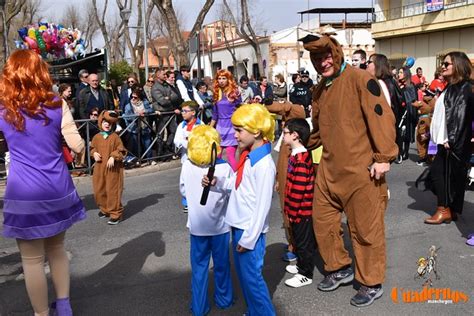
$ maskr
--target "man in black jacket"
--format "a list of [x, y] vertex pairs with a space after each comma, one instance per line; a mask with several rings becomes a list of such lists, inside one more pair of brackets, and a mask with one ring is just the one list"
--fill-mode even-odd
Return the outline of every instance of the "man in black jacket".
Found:
[[105, 110], [113, 110], [114, 108], [113, 100], [111, 100], [108, 94], [99, 84], [99, 76], [93, 73], [88, 76], [90, 85], [82, 89], [79, 94], [79, 115], [81, 119], [85, 119], [89, 118], [89, 114], [92, 108], [99, 108], [99, 113]]
[[306, 69], [300, 73], [301, 77], [301, 81], [294, 84], [290, 92], [290, 101], [294, 104], [304, 105], [303, 106], [305, 110], [306, 117], [310, 117], [311, 109], [312, 97], [310, 89], [311, 89], [313, 85], [313, 81], [309, 77], [309, 73]]

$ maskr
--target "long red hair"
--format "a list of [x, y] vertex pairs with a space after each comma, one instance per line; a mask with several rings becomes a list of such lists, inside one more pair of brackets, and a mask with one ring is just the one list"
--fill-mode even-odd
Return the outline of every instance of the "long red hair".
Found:
[[[214, 102], [216, 102], [220, 100], [224, 94], [225, 94], [227, 98], [231, 101], [233, 101], [238, 98], [239, 94], [238, 86], [232, 75], [228, 70], [222, 69], [217, 71], [214, 82], [213, 92], [213, 96]], [[220, 92], [221, 88], [219, 86], [218, 81], [218, 77], [221, 77], [219, 76], [224, 76], [227, 78], [228, 82], [227, 86], [223, 89], [222, 93]]]
[[25, 127], [25, 122], [24, 115], [31, 117], [38, 117], [44, 120], [46, 125], [49, 121], [44, 108], [52, 108], [59, 107], [63, 104], [60, 99], [56, 97], [52, 90], [52, 81], [48, 69], [48, 65], [40, 58], [38, 54], [30, 50], [16, 50], [8, 59], [4, 67], [0, 80], [0, 110], [3, 110], [3, 114], [5, 121], [14, 126], [19, 131], [23, 131]]

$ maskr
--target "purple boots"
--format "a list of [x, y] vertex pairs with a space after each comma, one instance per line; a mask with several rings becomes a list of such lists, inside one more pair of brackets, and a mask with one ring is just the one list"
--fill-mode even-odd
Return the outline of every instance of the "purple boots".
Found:
[[63, 299], [58, 299], [54, 302], [51, 304], [50, 313], [51, 316], [71, 316], [73, 315], [70, 303], [69, 298], [61, 298]]

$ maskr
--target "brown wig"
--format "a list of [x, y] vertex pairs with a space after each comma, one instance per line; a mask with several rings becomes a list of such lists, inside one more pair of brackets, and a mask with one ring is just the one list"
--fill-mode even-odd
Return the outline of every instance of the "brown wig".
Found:
[[38, 117], [42, 119], [48, 124], [49, 119], [44, 108], [54, 108], [59, 107], [63, 104], [60, 99], [56, 97], [52, 90], [52, 81], [48, 69], [48, 65], [40, 58], [38, 54], [30, 50], [18, 50], [10, 55], [4, 67], [0, 80], [0, 108], [4, 110], [3, 116], [6, 122], [14, 126], [17, 131], [24, 131], [25, 125], [24, 115], [31, 117]]

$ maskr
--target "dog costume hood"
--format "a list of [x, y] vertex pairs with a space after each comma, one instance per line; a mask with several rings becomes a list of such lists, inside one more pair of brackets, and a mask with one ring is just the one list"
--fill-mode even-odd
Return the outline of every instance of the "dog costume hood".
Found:
[[111, 131], [115, 130], [116, 123], [118, 122], [119, 118], [119, 116], [117, 112], [110, 110], [105, 110], [101, 112], [98, 118], [98, 126], [101, 131], [102, 131], [102, 123], [104, 120], [110, 123], [110, 124], [114, 126], [112, 127]]
[[315, 35], [308, 35], [300, 39], [303, 43], [304, 48], [310, 52], [310, 58], [313, 65], [316, 70], [316, 61], [317, 57], [324, 53], [331, 52], [333, 60], [334, 73], [336, 77], [339, 73], [344, 62], [344, 54], [341, 46], [336, 39], [330, 36], [326, 35], [317, 36]]

